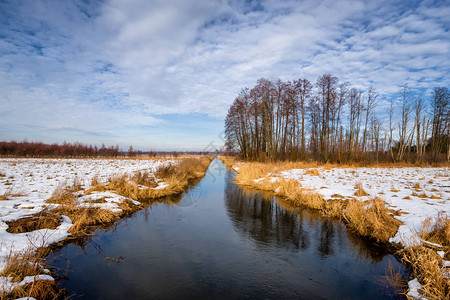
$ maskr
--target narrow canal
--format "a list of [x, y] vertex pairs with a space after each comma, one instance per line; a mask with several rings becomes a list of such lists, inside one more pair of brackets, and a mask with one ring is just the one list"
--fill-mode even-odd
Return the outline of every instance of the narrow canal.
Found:
[[404, 272], [406, 268], [383, 248], [351, 233], [342, 222], [325, 218], [308, 209], [294, 209], [274, 196], [240, 187], [233, 182], [234, 173], [226, 168], [220, 160], [214, 159], [205, 177], [185, 194], [151, 206], [120, 222], [113, 228], [96, 230], [95, 235], [80, 245], [68, 244], [51, 257], [51, 264], [68, 276], [59, 283], [76, 298], [94, 299], [209, 298], [324, 299], [398, 299], [385, 276], [390, 261], [395, 269]]

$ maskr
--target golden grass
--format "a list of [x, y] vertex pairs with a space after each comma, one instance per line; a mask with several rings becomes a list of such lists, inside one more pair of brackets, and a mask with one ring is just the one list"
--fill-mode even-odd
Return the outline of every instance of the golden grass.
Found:
[[155, 173], [155, 177], [162, 179], [167, 178], [168, 178], [173, 175], [174, 175], [175, 171], [178, 168], [173, 164], [169, 164], [167, 165], [163, 165], [158, 168]]
[[341, 219], [345, 216], [343, 215], [346, 205], [347, 201], [345, 200], [327, 200], [322, 210], [322, 214], [328, 217], [333, 218]]
[[[159, 167], [155, 173], [155, 177], [163, 181], [168, 186], [161, 189], [153, 189], [156, 185], [156, 179], [148, 174], [139, 172], [140, 175], [135, 175], [131, 177], [125, 175], [117, 177], [110, 178], [106, 184], [100, 184], [97, 179], [91, 183], [92, 187], [86, 193], [97, 191], [104, 191], [108, 190], [137, 201], [149, 201], [167, 196], [178, 194], [185, 191], [191, 181], [197, 178], [203, 177], [213, 157], [207, 157], [193, 158], [189, 157], [183, 159], [177, 164], [171, 164]], [[139, 187], [138, 184], [146, 186], [147, 188]]]
[[9, 193], [8, 192], [4, 192], [6, 193], [0, 195], [0, 201], [4, 201], [8, 200]]
[[[304, 189], [298, 181], [291, 179], [284, 179], [277, 177], [268, 178], [267, 173], [275, 173], [279, 170], [272, 169], [270, 164], [254, 163], [247, 163], [245, 164], [240, 164], [238, 173], [235, 178], [236, 183], [241, 185], [254, 187], [261, 190], [271, 191], [286, 199], [292, 204], [296, 206], [306, 206], [315, 209], [320, 210], [322, 214], [331, 217], [343, 219], [347, 226], [360, 235], [368, 237], [380, 242], [386, 243], [396, 233], [401, 222], [393, 217], [390, 210], [386, 208], [385, 202], [378, 198], [364, 202], [353, 199], [347, 200], [331, 200], [325, 201], [323, 197], [311, 190]], [[369, 194], [362, 189], [362, 184], [357, 184], [355, 196], [368, 196]]]
[[427, 218], [424, 222], [420, 234], [421, 238], [427, 241], [450, 247], [450, 218], [444, 214], [440, 214], [437, 219], [433, 221], [431, 218]]
[[44, 229], [56, 229], [60, 224], [60, 216], [54, 212], [50, 212], [46, 210], [37, 213], [17, 220], [8, 221], [6, 222], [8, 226], [7, 232], [12, 233], [19, 233], [30, 232], [35, 230]]
[[320, 176], [320, 174], [318, 170], [316, 169], [308, 169], [305, 171], [305, 175], [318, 176]]
[[132, 180], [138, 184], [143, 185], [149, 187], [156, 187], [157, 185], [155, 179], [152, 174], [146, 171], [139, 171], [131, 177], [131, 181]]
[[444, 251], [445, 255], [444, 258], [450, 260], [450, 218], [444, 214], [440, 214], [437, 219], [433, 220], [429, 218], [424, 221], [419, 236], [424, 240], [431, 243], [441, 245], [442, 247], [436, 246], [426, 243], [420, 246], [411, 247], [401, 251], [400, 252], [403, 261], [410, 266], [413, 272], [413, 276], [417, 278], [422, 285], [422, 296], [429, 299], [442, 299], [450, 300], [450, 279], [444, 275], [444, 268], [442, 265], [443, 259], [438, 255], [436, 250]]
[[25, 196], [22, 193], [18, 192], [13, 192], [11, 188], [8, 188], [4, 193], [0, 195], [0, 201], [4, 201], [8, 200], [9, 197], [20, 197]]
[[379, 242], [387, 243], [389, 239], [395, 235], [401, 222], [388, 213], [391, 213], [386, 207], [385, 203], [382, 199], [377, 198], [367, 201], [350, 200], [346, 202], [343, 217], [349, 227], [361, 235], [372, 238]]
[[72, 220], [73, 224], [69, 230], [70, 233], [75, 234], [86, 234], [86, 227], [90, 226], [99, 225], [106, 225], [120, 218], [120, 214], [96, 207], [76, 207], [60, 206], [52, 210], [52, 212], [67, 216]]
[[234, 164], [235, 164], [239, 161], [238, 157], [234, 156], [218, 156], [218, 160], [219, 159], [224, 163], [227, 168], [232, 169]]
[[53, 193], [51, 197], [45, 201], [47, 202], [45, 203], [60, 204], [73, 206], [78, 204], [76, 201], [77, 198], [70, 189], [58, 187]]
[[[20, 282], [27, 276], [36, 276], [41, 274], [45, 274], [44, 270], [45, 266], [44, 259], [49, 254], [49, 250], [44, 248], [39, 248], [36, 252], [30, 248], [14, 255], [8, 255], [6, 259], [6, 265], [0, 274], [3, 277], [12, 277], [12, 282]], [[64, 293], [59, 289], [54, 281], [48, 280], [36, 280], [33, 282], [22, 286], [18, 286], [8, 293], [6, 292], [0, 292], [0, 299], [15, 299], [23, 297], [32, 297], [38, 299], [59, 299]]]
[[47, 280], [37, 280], [32, 283], [26, 284], [26, 285], [14, 288], [11, 294], [6, 296], [5, 299], [14, 299], [31, 297], [37, 299], [61, 299], [65, 296], [64, 290], [60, 290], [55, 281]]
[[41, 274], [43, 271], [43, 260], [47, 253], [44, 251], [35, 251], [30, 248], [14, 255], [11, 254], [6, 257], [6, 264], [4, 268], [0, 274], [1, 277], [12, 277], [12, 282], [19, 282], [23, 280], [27, 276], [33, 276]]
[[[435, 163], [431, 166], [430, 164], [423, 162], [414, 163], [406, 162], [362, 162], [340, 163], [325, 163], [317, 161], [279, 161], [271, 162], [265, 162], [265, 164], [272, 166], [276, 166], [281, 169], [285, 170], [295, 168], [316, 168], [321, 167], [325, 169], [340, 168], [361, 168], [365, 167], [378, 168], [392, 168], [413, 167], [446, 167], [450, 166], [450, 162], [445, 162]], [[239, 161], [243, 161], [241, 159], [235, 156], [217, 156], [224, 162], [227, 167], [231, 167], [230, 165], [234, 164]]]
[[435, 299], [450, 300], [450, 280], [444, 277], [442, 270], [442, 258], [437, 254], [435, 250], [422, 246], [408, 248], [402, 251], [402, 260], [412, 268], [413, 276], [417, 278], [422, 285], [421, 293], [423, 297], [430, 299]]
[[354, 195], [358, 197], [366, 196], [370, 196], [370, 194], [368, 194], [364, 189], [363, 190], [362, 183], [357, 183], [355, 187], [356, 191]]

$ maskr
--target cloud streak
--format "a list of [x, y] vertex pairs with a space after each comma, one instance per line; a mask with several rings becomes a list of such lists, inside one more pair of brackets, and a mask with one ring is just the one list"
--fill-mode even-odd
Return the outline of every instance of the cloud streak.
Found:
[[[0, 4], [1, 17], [0, 42], [0, 124], [7, 138], [35, 138], [35, 132], [14, 133], [23, 123], [55, 129], [72, 128], [78, 130], [77, 139], [83, 139], [81, 132], [86, 132], [86, 139], [110, 142], [95, 134], [88, 138], [90, 131], [108, 133], [121, 145], [129, 142], [130, 135], [141, 141], [141, 148], [157, 148], [162, 136], [153, 132], [167, 129], [172, 115], [195, 122], [189, 116], [195, 114], [200, 125], [214, 118], [219, 129], [230, 104], [241, 88], [252, 85], [262, 76], [287, 80], [304, 77], [313, 81], [324, 72], [331, 72], [342, 81], [350, 81], [354, 86], [367, 88], [371, 83], [383, 97], [391, 97], [405, 81], [424, 92], [435, 86], [449, 86], [450, 57], [449, 6], [446, 2], [412, 2], [407, 6], [386, 1], [256, 1], [252, 2], [230, 1], [131, 1], [117, 0], [84, 2], [43, 0], [39, 1], [7, 1]], [[180, 125], [179, 132], [191, 137], [192, 143], [186, 141], [185, 148], [197, 147], [206, 140]], [[206, 139], [215, 139], [218, 133], [204, 132]], [[53, 131], [48, 131], [48, 139], [61, 140]], [[149, 131], [139, 130], [138, 137], [130, 131], [145, 127]], [[42, 129], [41, 136], [46, 136], [46, 129]], [[167, 131], [169, 139], [176, 136]], [[67, 130], [67, 141], [72, 137]]]

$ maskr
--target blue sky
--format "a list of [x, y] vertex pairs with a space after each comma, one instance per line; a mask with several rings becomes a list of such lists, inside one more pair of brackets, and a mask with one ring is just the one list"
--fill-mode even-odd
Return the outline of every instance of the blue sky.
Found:
[[395, 95], [402, 84], [407, 83], [414, 90], [428, 96], [433, 86], [450, 86], [450, 1], [259, 1], [139, 0], [67, 1], [15, 0], [0, 2], [0, 139], [53, 142], [74, 141], [96, 144], [119, 145], [126, 150], [130, 144], [140, 150], [202, 150], [212, 143], [216, 148], [224, 144], [220, 138], [227, 109], [243, 86], [253, 87], [259, 77], [288, 79], [307, 78], [313, 82], [323, 73], [330, 73], [358, 88], [367, 88], [371, 83], [380, 95], [379, 109], [383, 109], [383, 100]]

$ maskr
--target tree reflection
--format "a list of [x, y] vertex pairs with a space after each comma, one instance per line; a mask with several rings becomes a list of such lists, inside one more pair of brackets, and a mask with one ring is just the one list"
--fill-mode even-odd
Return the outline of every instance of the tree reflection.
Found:
[[304, 222], [302, 216], [296, 214], [295, 210], [280, 205], [275, 202], [272, 195], [265, 193], [253, 191], [249, 189], [244, 189], [229, 181], [225, 190], [226, 205], [227, 211], [236, 229], [242, 234], [250, 237], [260, 243], [269, 244], [275, 243], [280, 246], [292, 246], [297, 249], [298, 248], [307, 249], [310, 245], [309, 233], [303, 229]]
[[262, 244], [289, 247], [301, 250], [305, 250], [313, 246], [318, 255], [325, 257], [335, 254], [337, 248], [349, 248], [359, 260], [363, 259], [378, 263], [388, 252], [386, 247], [375, 244], [369, 240], [362, 238], [346, 229], [342, 222], [321, 216], [317, 211], [293, 207], [281, 199], [275, 200], [274, 194], [241, 187], [235, 184], [231, 176], [226, 178], [225, 193], [225, 203], [228, 214], [236, 230], [242, 235]]

